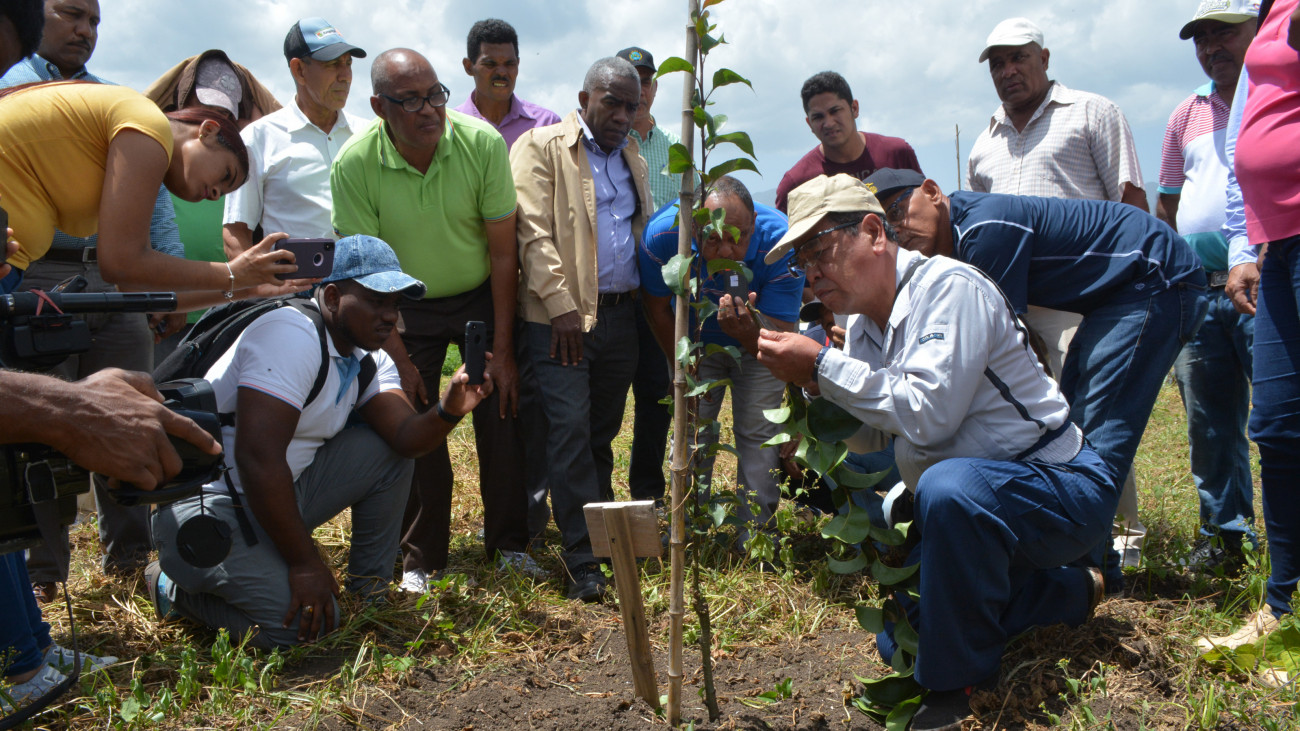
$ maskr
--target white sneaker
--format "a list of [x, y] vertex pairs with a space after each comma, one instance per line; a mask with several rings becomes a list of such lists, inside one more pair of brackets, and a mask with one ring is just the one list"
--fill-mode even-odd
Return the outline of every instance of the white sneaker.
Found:
[[540, 581], [549, 577], [549, 573], [538, 564], [532, 556], [524, 552], [502, 550], [498, 552], [497, 565], [498, 570], [524, 575], [534, 580]]
[[38, 670], [35, 676], [24, 682], [0, 688], [0, 710], [7, 714], [20, 707], [30, 700], [36, 699], [66, 679], [65, 675], [50, 665], [42, 665]]
[[1120, 564], [1122, 568], [1138, 567], [1141, 561], [1142, 547], [1145, 533], [1136, 535], [1121, 535], [1113, 537], [1113, 547], [1120, 557]]
[[430, 577], [429, 573], [420, 569], [405, 570], [399, 588], [403, 591], [422, 594], [427, 591], [427, 587]]
[[[46, 650], [42, 659], [44, 664], [65, 674], [71, 672], [74, 662], [74, 652], [57, 644], [53, 644]], [[81, 668], [83, 673], [98, 672], [118, 662], [118, 658], [113, 656], [97, 656], [81, 652]]]
[[1245, 645], [1252, 644], [1262, 637], [1277, 629], [1280, 623], [1269, 608], [1266, 607], [1248, 617], [1244, 626], [1231, 634], [1218, 637], [1203, 637], [1196, 641], [1201, 652], [1207, 652], [1218, 647], [1229, 649], [1235, 649]]

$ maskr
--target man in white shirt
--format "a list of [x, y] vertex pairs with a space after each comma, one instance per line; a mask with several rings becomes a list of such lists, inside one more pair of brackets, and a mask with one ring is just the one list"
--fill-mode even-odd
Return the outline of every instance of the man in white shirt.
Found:
[[[794, 248], [794, 261], [821, 302], [837, 314], [849, 315], [844, 352], [797, 334], [762, 330], [758, 358], [781, 380], [798, 384], [847, 410], [865, 425], [848, 444], [853, 451], [875, 451], [893, 439], [898, 470], [914, 498], [914, 530], [920, 536], [906, 563], [920, 563], [920, 600], [896, 597], [919, 636], [914, 679], [929, 691], [912, 721], [912, 729], [954, 728], [968, 713], [971, 687], [994, 681], [1006, 641], [1029, 627], [1060, 622], [1076, 626], [1086, 620], [1103, 593], [1101, 572], [1094, 566], [1075, 565], [1107, 534], [1119, 493], [1112, 472], [1068, 419], [1069, 406], [1056, 384], [1040, 366], [1008, 301], [988, 277], [964, 263], [899, 250], [879, 202], [863, 184], [847, 175], [819, 176], [791, 192], [789, 233], [765, 257], [770, 263]], [[882, 656], [892, 656], [896, 643], [889, 629], [878, 638]]]
[[[334, 270], [311, 304], [279, 307], [252, 322], [204, 377], [211, 383], [220, 413], [237, 417], [223, 420], [223, 447], [235, 467], [221, 480], [204, 486], [200, 494], [159, 508], [152, 519], [159, 559], [145, 573], [159, 618], [183, 616], [211, 628], [226, 628], [234, 637], [256, 628], [252, 643], [259, 647], [286, 646], [314, 639], [338, 625], [338, 582], [311, 537], [312, 530], [350, 507], [351, 540], [347, 590], [367, 598], [384, 593], [392, 577], [414, 459], [442, 444], [457, 422], [493, 390], [490, 374], [482, 386], [470, 386], [462, 368], [435, 407], [418, 415], [405, 396], [394, 362], [379, 348], [397, 326], [399, 300], [423, 296], [425, 285], [402, 272], [397, 257], [384, 241], [368, 236], [349, 236], [336, 243]], [[330, 357], [322, 387], [312, 393], [322, 368], [322, 352]], [[365, 424], [347, 425], [354, 413]], [[319, 315], [306, 314], [314, 303]]]
[[254, 230], [260, 227], [264, 235], [281, 231], [300, 238], [334, 238], [331, 217], [330, 169], [335, 156], [352, 135], [368, 122], [344, 111], [352, 79], [352, 58], [365, 58], [366, 51], [346, 43], [338, 31], [322, 18], [305, 18], [294, 24], [286, 37], [284, 51], [296, 88], [295, 102], [250, 124], [242, 134], [250, 159], [248, 182], [226, 197], [223, 235], [227, 256], [233, 258], [254, 243]]

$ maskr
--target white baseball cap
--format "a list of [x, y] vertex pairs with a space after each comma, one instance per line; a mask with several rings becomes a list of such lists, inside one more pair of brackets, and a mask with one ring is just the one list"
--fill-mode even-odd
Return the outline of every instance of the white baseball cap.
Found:
[[995, 47], [1012, 47], [1035, 43], [1042, 47], [1044, 43], [1043, 32], [1036, 24], [1025, 18], [1011, 18], [1001, 22], [995, 27], [986, 40], [986, 45], [979, 58], [980, 63], [986, 62], [991, 49]]

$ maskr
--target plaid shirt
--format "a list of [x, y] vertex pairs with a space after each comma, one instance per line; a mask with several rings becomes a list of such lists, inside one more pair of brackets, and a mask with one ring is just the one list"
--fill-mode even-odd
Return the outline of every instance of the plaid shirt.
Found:
[[1120, 201], [1125, 182], [1141, 188], [1143, 183], [1132, 133], [1122, 112], [1114, 103], [1096, 94], [1068, 89], [1059, 82], [1052, 82], [1048, 95], [1021, 132], [1017, 132], [1000, 105], [973, 146], [968, 162], [968, 186], [971, 191], [1023, 195]]
[[649, 171], [649, 186], [656, 211], [677, 199], [681, 191], [681, 174], [669, 174], [668, 169], [669, 148], [674, 144], [680, 142], [680, 138], [667, 129], [656, 126], [651, 128], [648, 138], [643, 140], [635, 128], [628, 133], [639, 143], [642, 157], [646, 160]]

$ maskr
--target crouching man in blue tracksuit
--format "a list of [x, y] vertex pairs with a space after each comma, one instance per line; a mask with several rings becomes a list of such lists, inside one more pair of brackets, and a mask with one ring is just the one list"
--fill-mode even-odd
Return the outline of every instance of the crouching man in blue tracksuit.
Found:
[[[849, 176], [816, 177], [790, 194], [790, 231], [767, 256], [770, 261], [794, 248], [794, 261], [821, 302], [838, 314], [850, 315], [843, 353], [795, 334], [761, 331], [758, 357], [776, 376], [840, 405], [863, 422], [852, 451], [877, 451], [893, 437], [899, 473], [915, 497], [914, 527], [921, 535], [907, 562], [920, 562], [920, 600], [908, 610], [919, 637], [914, 679], [930, 691], [913, 720], [913, 729], [954, 728], [969, 712], [970, 687], [995, 679], [1006, 640], [1030, 627], [1057, 623], [1082, 624], [1102, 595], [1102, 574], [1094, 567], [1069, 567], [1108, 535], [1119, 495], [1114, 471], [1086, 444], [1055, 381], [1041, 368], [1009, 303], [995, 284], [975, 268], [949, 258], [930, 258], [898, 248], [879, 202], [863, 184]], [[889, 638], [882, 637], [882, 652], [889, 652]]]

